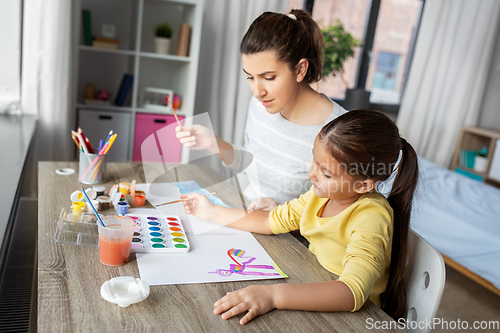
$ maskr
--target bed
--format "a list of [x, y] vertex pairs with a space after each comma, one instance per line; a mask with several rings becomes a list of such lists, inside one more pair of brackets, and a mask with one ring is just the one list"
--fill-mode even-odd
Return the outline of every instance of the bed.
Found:
[[411, 221], [411, 228], [425, 239], [442, 254], [447, 264], [500, 296], [500, 189], [494, 187], [440, 167], [423, 158], [419, 158], [421, 175], [415, 198]]

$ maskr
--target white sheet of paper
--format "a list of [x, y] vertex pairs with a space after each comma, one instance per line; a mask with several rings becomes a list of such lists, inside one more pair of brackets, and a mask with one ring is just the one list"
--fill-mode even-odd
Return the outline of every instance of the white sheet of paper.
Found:
[[[286, 276], [277, 267], [272, 259], [253, 236], [251, 233], [220, 225], [213, 222], [196, 218], [185, 213], [182, 203], [178, 203], [159, 207], [155, 209], [130, 209], [129, 213], [159, 215], [178, 215], [181, 219], [191, 246], [191, 252], [184, 254], [136, 253], [141, 278], [151, 285], [180, 284], [220, 282], [262, 279], [285, 278]], [[149, 194], [149, 184], [138, 184], [136, 189], [145, 191], [147, 200], [153, 205], [179, 199], [180, 193], [176, 187], [167, 183], [162, 185], [161, 191], [154, 189], [155, 194], [161, 194], [161, 196]], [[229, 249], [235, 249], [233, 257], [240, 264], [246, 263], [243, 269], [230, 271], [231, 265], [237, 264], [228, 254]], [[250, 258], [255, 258], [252, 262]]]

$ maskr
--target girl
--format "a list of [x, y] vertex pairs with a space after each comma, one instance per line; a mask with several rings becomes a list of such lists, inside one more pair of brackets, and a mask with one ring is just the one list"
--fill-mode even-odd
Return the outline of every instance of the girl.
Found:
[[[309, 248], [316, 256], [321, 265], [329, 271], [340, 276], [339, 280], [308, 284], [286, 284], [251, 286], [228, 294], [215, 303], [214, 314], [221, 314], [225, 320], [245, 311], [249, 312], [239, 321], [242, 325], [255, 317], [276, 308], [315, 311], [357, 311], [368, 298], [394, 318], [406, 315], [404, 272], [408, 249], [409, 222], [413, 196], [418, 176], [417, 156], [412, 146], [400, 137], [397, 127], [388, 117], [376, 111], [356, 110], [347, 113], [325, 125], [315, 139], [313, 151], [313, 161], [309, 175], [313, 185], [309, 191], [300, 197], [277, 207], [270, 212], [256, 211], [245, 216], [242, 211], [214, 205], [205, 197], [198, 194], [189, 194], [181, 197], [192, 199], [184, 202], [186, 213], [223, 224], [233, 221], [229, 226], [243, 230], [265, 234], [277, 234], [299, 229], [301, 234], [310, 242]], [[388, 199], [376, 192], [376, 183], [387, 179], [398, 170]], [[401, 151], [401, 161], [395, 167]]]
[[322, 49], [323, 42], [321, 30], [314, 20], [303, 10], [292, 10], [289, 15], [269, 12], [263, 13], [252, 23], [242, 40], [240, 50], [242, 55], [243, 69], [247, 76], [253, 96], [249, 104], [245, 133], [245, 148], [234, 146], [213, 135], [207, 128], [199, 125], [176, 127], [177, 136], [185, 147], [192, 149], [208, 149], [214, 154], [221, 152], [221, 158], [226, 166], [242, 171], [249, 162], [244, 160], [245, 154], [238, 153], [245, 149], [253, 155], [253, 162], [247, 170], [249, 185], [243, 193], [252, 202], [248, 209], [272, 209], [279, 203], [283, 203], [298, 197], [309, 189], [310, 183], [307, 175], [312, 159], [311, 151], [315, 137], [323, 125], [345, 112], [343, 108], [324, 95], [317, 92], [311, 88], [310, 84], [321, 80], [323, 56]]

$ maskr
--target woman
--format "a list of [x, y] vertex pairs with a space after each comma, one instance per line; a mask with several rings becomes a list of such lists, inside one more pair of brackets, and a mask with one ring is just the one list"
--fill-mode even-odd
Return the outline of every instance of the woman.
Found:
[[247, 208], [271, 210], [276, 206], [299, 196], [307, 191], [311, 185], [308, 175], [312, 159], [312, 149], [315, 138], [322, 126], [347, 111], [327, 97], [311, 88], [310, 84], [319, 81], [322, 75], [323, 54], [322, 50], [323, 42], [321, 30], [315, 21], [303, 10], [292, 10], [289, 15], [267, 12], [260, 15], [250, 26], [241, 42], [240, 51], [242, 55], [243, 69], [247, 76], [253, 96], [249, 104], [247, 121], [245, 129], [245, 149], [226, 142], [218, 137], [214, 140], [213, 135], [207, 128], [199, 125], [176, 127], [177, 136], [185, 147], [192, 149], [208, 149], [215, 154], [221, 153], [221, 158], [226, 166], [240, 170], [246, 165], [244, 155], [239, 151], [244, 150], [252, 154], [253, 159], [246, 171], [250, 185], [244, 190], [245, 197], [253, 202]]

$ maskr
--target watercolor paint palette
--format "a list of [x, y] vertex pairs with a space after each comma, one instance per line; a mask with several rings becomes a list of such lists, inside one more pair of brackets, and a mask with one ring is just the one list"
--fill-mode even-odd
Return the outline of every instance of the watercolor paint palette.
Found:
[[[190, 251], [190, 245], [179, 217], [175, 215], [154, 215], [126, 214], [135, 220], [137, 224], [135, 228], [131, 250], [131, 252], [181, 253], [186, 253]], [[98, 247], [99, 238], [96, 218], [94, 214], [87, 212], [76, 215], [73, 214], [71, 208], [63, 208], [61, 212], [54, 236], [55, 243], [90, 247]], [[111, 210], [110, 213], [100, 215], [114, 215]]]
[[132, 242], [131, 252], [140, 253], [146, 252], [165, 253], [186, 253], [190, 251], [190, 245], [180, 218], [175, 215], [160, 215], [126, 214], [137, 222]]

